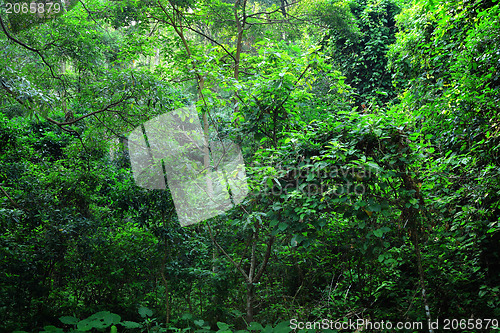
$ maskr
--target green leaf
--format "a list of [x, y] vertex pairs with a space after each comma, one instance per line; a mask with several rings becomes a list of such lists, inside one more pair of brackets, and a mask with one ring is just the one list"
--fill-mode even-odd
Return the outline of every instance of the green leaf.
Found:
[[121, 319], [121, 318], [118, 314], [112, 313], [107, 313], [102, 320], [107, 324], [112, 324], [114, 325], [120, 323]]
[[200, 327], [202, 327], [204, 324], [204, 320], [194, 320], [194, 324]]
[[217, 322], [217, 325], [220, 331], [228, 331], [229, 329], [229, 325], [225, 323], [219, 322]]
[[267, 324], [263, 330], [262, 333], [270, 333], [274, 332], [274, 331], [271, 325], [269, 324]]
[[371, 211], [376, 212], [380, 212], [382, 207], [380, 204], [376, 203], [369, 205], [368, 210]]
[[146, 317], [151, 317], [153, 315], [153, 311], [146, 307], [142, 306], [138, 309], [138, 313], [139, 313], [141, 317], [145, 318]]
[[130, 321], [124, 321], [120, 323], [123, 326], [128, 329], [139, 328], [143, 327], [142, 326], [142, 325], [136, 322]]
[[394, 258], [390, 258], [386, 260], [385, 259], [385, 264], [390, 265], [395, 265], [397, 264], [397, 260], [393, 259]]
[[382, 168], [377, 164], [373, 162], [368, 162], [367, 165], [376, 171], [382, 171]]
[[262, 331], [264, 329], [263, 326], [259, 323], [255, 322], [251, 322], [247, 329], [250, 330], [255, 330]]
[[184, 313], [181, 318], [183, 320], [190, 320], [192, 319], [192, 315], [189, 313]]
[[110, 326], [114, 324], [118, 324], [121, 320], [121, 318], [119, 315], [112, 313], [108, 311], [102, 311], [92, 315], [88, 318], [85, 320], [88, 320], [90, 325], [94, 327], [95, 328], [105, 328]]
[[58, 332], [62, 333], [64, 332], [63, 329], [55, 327], [56, 326], [48, 325], [50, 326], [45, 326], [44, 328], [45, 332]]
[[78, 321], [77, 328], [80, 331], [88, 331], [94, 328], [92, 324], [92, 320], [89, 320], [88, 318], [83, 320], [79, 322]]
[[281, 222], [278, 227], [279, 230], [283, 231], [287, 229], [288, 228], [288, 224], [287, 223]]
[[277, 324], [273, 331], [276, 333], [287, 333], [292, 331], [292, 329], [290, 327], [290, 322], [288, 321], [283, 321]]

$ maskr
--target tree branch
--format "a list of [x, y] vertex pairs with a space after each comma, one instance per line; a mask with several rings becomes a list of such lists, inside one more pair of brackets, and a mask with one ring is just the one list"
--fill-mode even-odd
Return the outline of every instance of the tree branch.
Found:
[[218, 243], [213, 235], [210, 225], [207, 223], [208, 228], [211, 239], [213, 243], [214, 244], [218, 247], [225, 256], [233, 265], [244, 277], [247, 282], [251, 283], [251, 280], [250, 282], [249, 277], [246, 272], [242, 269], [240, 265], [235, 262], [227, 253]]
[[182, 26], [206, 38], [217, 45], [221, 47], [236, 63], [236, 59], [231, 52], [230, 52], [220, 43], [213, 39], [207, 35], [187, 25], [188, 26]]
[[132, 97], [133, 96], [126, 96], [121, 99], [115, 102], [110, 104], [103, 108], [99, 110], [89, 113], [71, 121], [59, 122], [49, 117], [46, 117], [47, 119], [48, 120], [55, 124], [59, 126], [71, 125], [78, 122], [79, 121], [91, 116], [107, 111], [111, 111], [110, 109], [120, 104], [126, 100]]
[[5, 26], [2, 18], [0, 14], [0, 24], [2, 28], [2, 29], [6, 35], [10, 40], [27, 49], [39, 55], [42, 61], [49, 69], [53, 78], [57, 79], [62, 80], [61, 77], [54, 74], [52, 67], [45, 59], [45, 58], [41, 52], [37, 49], [31, 47], [22, 42], [14, 37], [10, 35]]
[[11, 198], [2, 185], [1, 183], [0, 185], [0, 189], [9, 200], [13, 206], [19, 209], [21, 209], [21, 207]]
[[259, 269], [257, 273], [254, 278], [253, 282], [258, 282], [261, 277], [263, 274], [267, 265], [268, 261], [270, 257], [272, 246], [275, 240], [275, 236], [271, 236], [269, 240], [268, 239], [267, 249], [264, 258], [264, 260]]

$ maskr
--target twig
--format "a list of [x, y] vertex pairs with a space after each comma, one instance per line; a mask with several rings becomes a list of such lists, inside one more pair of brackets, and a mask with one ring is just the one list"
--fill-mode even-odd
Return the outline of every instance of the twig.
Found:
[[49, 117], [46, 117], [46, 119], [59, 126], [71, 125], [72, 124], [76, 123], [81, 120], [86, 118], [103, 112], [108, 111], [113, 107], [114, 107], [120, 104], [126, 100], [132, 97], [133, 96], [126, 96], [121, 99], [113, 103], [112, 103], [101, 109], [84, 115], [76, 119], [70, 120], [72, 121], [59, 122]]
[[244, 277], [247, 282], [249, 281], [249, 277], [247, 273], [241, 268], [241, 266], [236, 263], [227, 253], [218, 243], [213, 235], [209, 222], [207, 225], [212, 242], [217, 246], [226, 257], [233, 265]]
[[0, 188], [1, 190], [4, 194], [9, 200], [13, 206], [19, 209], [21, 209], [21, 208], [9, 195], [5, 190], [3, 186], [1, 185], [3, 184], [0, 184]]

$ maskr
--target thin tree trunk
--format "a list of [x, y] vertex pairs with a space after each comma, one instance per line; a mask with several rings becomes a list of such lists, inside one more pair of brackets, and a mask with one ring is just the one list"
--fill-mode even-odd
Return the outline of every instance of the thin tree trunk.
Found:
[[[209, 145], [208, 141], [209, 135], [209, 126], [208, 121], [207, 110], [204, 110], [203, 113], [204, 139], [204, 149], [203, 147], [204, 155], [204, 166], [205, 172], [208, 172], [210, 165]], [[185, 48], [189, 58], [192, 58], [192, 54], [184, 34], [181, 28], [174, 24], [174, 20], [171, 20], [174, 29], [180, 38]], [[198, 79], [198, 98], [203, 99], [204, 77], [198, 73], [196, 75]], [[207, 173], [207, 190], [210, 196], [213, 192], [213, 185], [210, 178]], [[193, 69], [196, 70], [196, 66], [193, 61]]]
[[[427, 301], [426, 288], [425, 284], [423, 268], [422, 263], [420, 246], [418, 241], [417, 230], [415, 230], [414, 239], [414, 243], [415, 251], [417, 259], [417, 263], [421, 290], [423, 302], [424, 302], [425, 311], [429, 324], [431, 321], [431, 315], [429, 306]], [[432, 333], [434, 332], [432, 328], [430, 326], [429, 328], [429, 332]]]
[[256, 256], [256, 243], [259, 237], [256, 230], [252, 235], [252, 244], [251, 251], [250, 266], [248, 275], [247, 288], [247, 299], [246, 304], [247, 322], [249, 323], [253, 321], [254, 311], [253, 307], [255, 294], [254, 293], [254, 284], [255, 278]]
[[[240, 61], [242, 48], [243, 33], [246, 26], [246, 8], [247, 0], [239, 0], [235, 3], [233, 11], [234, 17], [236, 22], [237, 30], [237, 39], [235, 59], [234, 76], [235, 79], [238, 80], [239, 76]], [[238, 14], [238, 8], [240, 4], [240, 1], [242, 1], [242, 17], [240, 21]]]
[[[181, 12], [174, 8], [175, 13], [169, 14], [159, 1], [158, 3], [167, 17], [170, 25], [179, 37], [184, 47], [189, 58], [193, 60], [192, 53], [183, 31], [182, 22], [182, 16]], [[210, 196], [213, 192], [213, 186], [212, 181], [208, 174], [210, 165], [209, 144], [208, 140], [209, 136], [209, 130], [207, 110], [203, 110], [203, 115], [204, 145], [203, 149], [204, 155], [204, 169], [207, 174], [206, 180], [207, 186], [207, 191]], [[197, 72], [196, 63], [194, 60], [192, 63], [193, 70], [195, 71], [198, 83], [197, 92], [198, 90], [198, 99], [203, 100], [204, 77]], [[176, 5], [171, 4], [173, 8]]]
[[170, 308], [169, 291], [168, 280], [166, 279], [165, 270], [167, 254], [168, 254], [167, 246], [165, 244], [165, 250], [164, 255], [162, 260], [161, 275], [163, 283], [165, 288], [166, 308], [166, 318], [165, 322], [167, 327], [170, 319]]
[[[419, 279], [425, 311], [428, 321], [431, 322], [431, 315], [429, 306], [427, 300], [424, 275], [421, 256], [421, 251], [419, 243], [419, 222], [418, 217], [421, 212], [413, 207], [404, 208], [402, 212], [402, 216], [406, 217], [410, 226], [411, 235], [414, 245], [417, 262], [418, 273]], [[405, 167], [400, 167], [402, 174], [402, 178], [405, 190], [409, 192], [414, 191], [415, 197], [418, 201], [421, 207], [425, 207], [423, 199], [417, 186], [414, 180], [408, 173]], [[429, 326], [429, 333], [434, 333], [433, 329]]]
[[246, 306], [246, 316], [247, 322], [248, 324], [254, 321], [254, 307], [253, 307], [255, 295], [254, 284], [250, 282], [247, 285]]
[[[168, 281], [166, 277], [165, 270], [166, 272], [166, 260], [169, 253], [169, 249], [166, 238], [164, 238], [165, 249], [164, 254], [162, 259], [161, 270], [161, 275], [163, 283], [165, 288], [166, 308], [166, 316], [165, 323], [167, 327], [170, 319], [170, 315], [171, 309], [170, 305], [169, 288]], [[163, 228], [167, 227], [165, 216], [165, 210], [163, 210], [162, 213], [162, 220]], [[164, 176], [165, 174], [165, 169], [163, 164]]]

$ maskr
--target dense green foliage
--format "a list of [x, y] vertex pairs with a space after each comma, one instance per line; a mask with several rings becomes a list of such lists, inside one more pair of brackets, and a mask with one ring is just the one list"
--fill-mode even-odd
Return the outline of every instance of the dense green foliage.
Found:
[[[452, 332], [478, 332], [481, 319], [500, 319], [500, 4], [491, 0], [394, 1], [351, 0], [343, 3], [329, 0], [267, 1], [172, 0], [155, 2], [89, 0], [70, 5], [66, 13], [13, 28], [11, 22], [21, 22], [0, 0], [0, 319], [0, 331], [51, 332], [109, 331], [114, 332], [291, 332], [290, 320], [314, 322], [324, 319], [342, 322], [361, 318], [377, 322], [421, 322], [424, 326], [406, 332], [428, 331], [427, 320], [440, 320], [439, 333], [447, 317], [475, 325], [453, 327]], [[244, 158], [249, 192], [242, 202], [225, 213], [193, 225], [181, 227], [171, 191], [136, 186], [127, 141], [129, 133], [154, 117], [188, 105], [197, 108], [206, 139], [237, 142]], [[396, 330], [365, 327], [365, 331], [392, 332]], [[489, 332], [500, 332], [490, 324]]]

